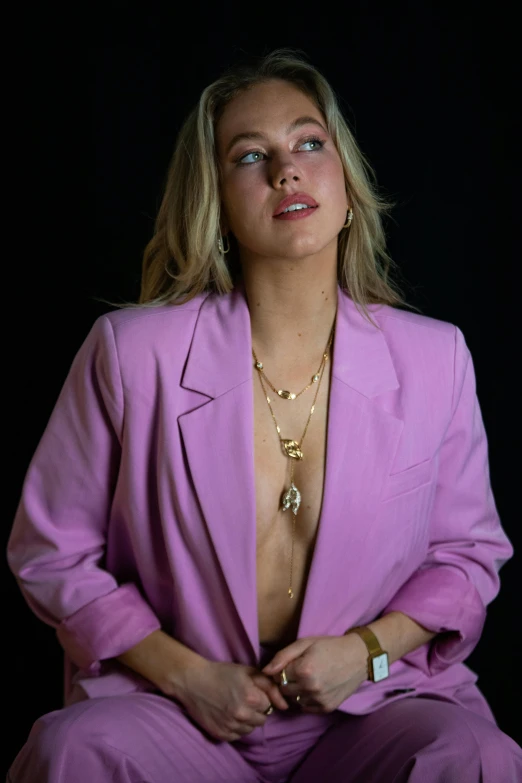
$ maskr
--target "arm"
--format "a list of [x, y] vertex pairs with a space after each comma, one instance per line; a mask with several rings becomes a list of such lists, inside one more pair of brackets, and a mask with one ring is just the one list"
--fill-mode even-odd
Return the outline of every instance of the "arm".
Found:
[[27, 472], [7, 551], [8, 563], [29, 606], [41, 620], [56, 628], [58, 639], [70, 658], [79, 668], [97, 674], [101, 660], [115, 657], [161, 627], [159, 621], [134, 584], [118, 584], [114, 576], [103, 568], [107, 529], [113, 493], [119, 469], [124, 406], [115, 340], [109, 319], [102, 317], [97, 320], [74, 360], [55, 407]]
[[155, 684], [165, 695], [179, 699], [185, 685], [187, 675], [206, 662], [204, 658], [161, 630], [156, 630], [125, 652], [117, 656], [117, 660]]
[[[498, 573], [503, 564], [513, 556], [513, 548], [500, 523], [490, 485], [487, 441], [477, 396], [473, 362], [461, 331], [455, 327], [455, 369], [452, 413], [440, 448], [437, 485], [430, 523], [430, 539], [426, 559], [419, 568], [402, 586], [381, 613], [381, 618], [370, 624], [384, 647], [387, 634], [392, 647], [398, 652], [405, 650], [404, 658], [430, 676], [466, 659], [475, 647], [480, 637], [486, 617], [486, 606], [497, 596], [500, 585]], [[412, 623], [436, 634], [430, 643]], [[399, 613], [410, 619], [409, 628], [404, 619], [388, 620], [387, 615]]]
[[[390, 664], [402, 658], [419, 647], [429, 642], [435, 637], [436, 633], [425, 628], [400, 611], [392, 611], [379, 619], [366, 625], [375, 633], [383, 650], [387, 651]], [[368, 653], [366, 646], [361, 638], [355, 634], [360, 640], [367, 659]]]

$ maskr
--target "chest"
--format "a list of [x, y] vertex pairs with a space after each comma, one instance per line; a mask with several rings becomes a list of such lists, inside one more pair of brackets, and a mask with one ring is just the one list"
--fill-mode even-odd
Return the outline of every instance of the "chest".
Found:
[[[280, 433], [280, 438], [296, 440], [301, 446], [303, 460], [291, 459], [283, 452], [274, 420], [258, 377], [254, 376], [254, 455], [256, 506], [257, 593], [260, 643], [285, 644], [296, 638], [306, 585], [315, 545], [323, 500], [328, 422], [328, 405], [330, 382], [330, 363], [325, 369], [304, 439], [303, 432], [308, 420], [316, 391], [315, 384], [294, 401], [283, 400], [265, 385]], [[283, 493], [290, 487], [290, 474], [292, 462], [294, 466], [293, 482], [301, 493], [301, 502], [296, 516], [290, 508], [283, 512], [281, 500]], [[289, 598], [290, 568], [293, 597]], [[291, 389], [299, 389], [299, 381]]]

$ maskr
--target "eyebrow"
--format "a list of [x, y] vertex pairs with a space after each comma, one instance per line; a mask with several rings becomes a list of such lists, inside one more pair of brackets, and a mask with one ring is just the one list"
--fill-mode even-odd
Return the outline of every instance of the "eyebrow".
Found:
[[[226, 150], [227, 155], [235, 144], [244, 139], [251, 140], [261, 140], [266, 139], [266, 135], [259, 131], [250, 131], [248, 132], [243, 132], [235, 135], [228, 144]], [[287, 135], [304, 125], [309, 124], [314, 124], [321, 128], [326, 133], [328, 132], [321, 123], [315, 118], [311, 116], [301, 116], [291, 122], [286, 130]]]

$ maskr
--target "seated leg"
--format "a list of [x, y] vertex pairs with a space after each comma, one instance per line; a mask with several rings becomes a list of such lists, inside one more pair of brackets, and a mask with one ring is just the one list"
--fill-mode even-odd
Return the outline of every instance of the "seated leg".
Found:
[[330, 729], [322, 736], [291, 778], [291, 783], [315, 783], [319, 780], [326, 780], [330, 783], [451, 783], [511, 783], [522, 780], [522, 749], [493, 722], [464, 707], [449, 702], [423, 697], [413, 697], [392, 703], [368, 715], [358, 716], [344, 715], [341, 721]]
[[211, 739], [191, 720], [178, 704], [160, 695], [139, 693], [129, 695], [90, 699], [44, 715], [35, 722], [26, 743], [15, 759], [9, 772], [11, 783], [129, 783], [193, 783], [197, 781], [213, 783], [257, 783], [259, 777], [231, 744]]

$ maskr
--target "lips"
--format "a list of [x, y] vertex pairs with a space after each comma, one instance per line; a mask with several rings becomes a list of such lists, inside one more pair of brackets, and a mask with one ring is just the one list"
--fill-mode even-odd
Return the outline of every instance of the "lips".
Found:
[[280, 215], [287, 208], [293, 204], [302, 203], [300, 204], [305, 204], [310, 207], [317, 207], [318, 205], [316, 201], [309, 195], [305, 193], [295, 193], [283, 199], [276, 208], [273, 217]]

